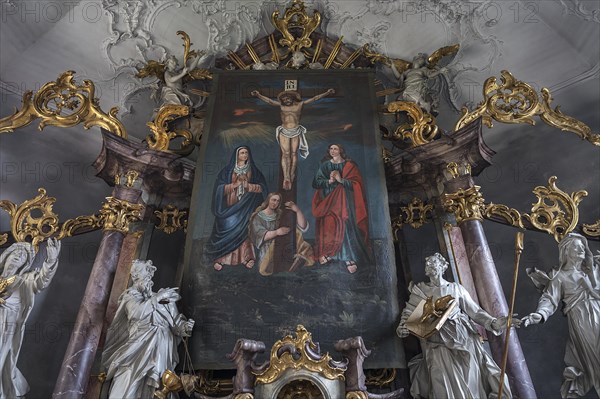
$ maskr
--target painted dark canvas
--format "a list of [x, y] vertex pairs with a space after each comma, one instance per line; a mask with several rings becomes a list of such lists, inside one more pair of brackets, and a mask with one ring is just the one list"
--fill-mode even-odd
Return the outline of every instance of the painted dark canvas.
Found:
[[238, 338], [261, 340], [269, 347], [300, 324], [305, 326], [324, 350], [334, 354], [333, 344], [338, 340], [361, 335], [372, 352], [366, 367], [399, 367], [404, 361], [400, 340], [394, 336], [399, 316], [396, 289], [396, 273], [372, 72], [358, 70], [332, 71], [288, 71], [223, 72], [216, 75], [198, 162], [190, 215], [182, 284], [183, 312], [197, 321], [190, 347], [195, 368], [220, 369], [233, 367], [224, 355], [230, 352]]

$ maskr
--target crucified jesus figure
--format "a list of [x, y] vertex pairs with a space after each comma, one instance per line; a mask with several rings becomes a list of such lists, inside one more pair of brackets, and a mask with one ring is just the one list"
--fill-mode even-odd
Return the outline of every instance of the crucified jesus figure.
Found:
[[284, 91], [278, 94], [276, 101], [263, 95], [257, 90], [252, 91], [251, 95], [256, 97], [268, 104], [280, 107], [282, 124], [276, 128], [276, 138], [280, 146], [281, 152], [281, 165], [283, 172], [283, 190], [291, 190], [296, 173], [297, 161], [299, 151], [301, 158], [306, 158], [309, 154], [307, 141], [305, 136], [306, 128], [299, 124], [302, 108], [304, 104], [309, 104], [327, 96], [335, 93], [335, 90], [330, 88], [325, 92], [303, 101], [301, 95], [296, 91]]

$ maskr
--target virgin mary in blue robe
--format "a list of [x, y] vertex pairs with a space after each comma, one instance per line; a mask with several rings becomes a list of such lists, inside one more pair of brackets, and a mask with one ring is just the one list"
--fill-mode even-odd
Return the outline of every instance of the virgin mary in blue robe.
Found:
[[224, 265], [243, 265], [249, 268], [253, 268], [256, 258], [253, 247], [248, 236], [248, 229], [250, 216], [258, 206], [262, 203], [268, 192], [266, 180], [261, 172], [254, 163], [250, 148], [246, 146], [240, 146], [234, 151], [228, 164], [218, 175], [214, 185], [212, 208], [215, 219], [212, 232], [205, 248], [205, 254], [210, 258], [215, 270], [221, 270]]

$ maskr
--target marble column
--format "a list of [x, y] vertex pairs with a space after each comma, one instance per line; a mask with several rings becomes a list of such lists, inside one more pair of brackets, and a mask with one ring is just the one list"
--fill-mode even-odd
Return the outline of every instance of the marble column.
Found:
[[[461, 230], [470, 267], [480, 304], [487, 312], [496, 317], [507, 315], [509, 310], [505, 295], [503, 291], [497, 271], [483, 228], [479, 206], [483, 200], [469, 174], [447, 181], [446, 186], [446, 192], [453, 197], [455, 193], [460, 193], [456, 201], [461, 203], [456, 212], [458, 225]], [[517, 334], [513, 327], [508, 344], [508, 358], [506, 370], [514, 396], [521, 399], [536, 399], [536, 394]], [[499, 336], [487, 333], [493, 358], [498, 365], [502, 364], [506, 333]]]
[[131, 142], [102, 129], [103, 148], [93, 165], [97, 172], [97, 176], [116, 189], [100, 211], [99, 222], [103, 227], [104, 233], [93, 267], [53, 394], [53, 398], [84, 398], [86, 392], [91, 399], [102, 386], [95, 376], [93, 384], [88, 386], [92, 370], [100, 374], [98, 354], [102, 349], [105, 332], [115, 312], [116, 300], [127, 284], [129, 266], [133, 257], [138, 256], [139, 243], [136, 237], [140, 224], [136, 226], [136, 232], [132, 234], [132, 223], [142, 219], [141, 225], [146, 225], [146, 233], [150, 234], [154, 223], [151, 213], [140, 214], [141, 204], [149, 200], [154, 204], [158, 198], [179, 208], [188, 207], [193, 184], [195, 163], [173, 153], [151, 150], [143, 143]]
[[[124, 238], [121, 246], [110, 294], [108, 301], [100, 338], [98, 342], [97, 353], [102, 353], [104, 346], [107, 331], [113, 319], [118, 307], [118, 299], [127, 287], [129, 280], [130, 271], [132, 262], [137, 256], [140, 238], [144, 235], [141, 231], [135, 231], [138, 227], [132, 227], [135, 232], [127, 234]], [[98, 375], [100, 366], [99, 363], [100, 357], [96, 355], [96, 359], [92, 369], [85, 395], [85, 399], [99, 399], [104, 381], [103, 374]], [[95, 374], [94, 370], [98, 370]]]
[[112, 196], [102, 209], [100, 219], [104, 224], [104, 232], [92, 269], [67, 350], [66, 350], [52, 398], [57, 399], [81, 398], [84, 396], [100, 339], [103, 330], [104, 320], [112, 286], [124, 239], [130, 221], [139, 217], [140, 206], [136, 204], [140, 199], [141, 191], [121, 186], [116, 186]]

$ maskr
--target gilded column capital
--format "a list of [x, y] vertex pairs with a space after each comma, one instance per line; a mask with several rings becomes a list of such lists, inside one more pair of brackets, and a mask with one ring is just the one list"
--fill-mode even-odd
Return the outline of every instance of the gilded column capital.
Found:
[[454, 213], [457, 221], [459, 224], [465, 221], [474, 220], [483, 220], [482, 210], [484, 203], [484, 199], [479, 190], [480, 186], [474, 186], [467, 189], [460, 189], [454, 193], [444, 194], [442, 199], [444, 208], [449, 212]]
[[130, 225], [131, 223], [141, 219], [142, 213], [144, 206], [141, 204], [137, 204], [133, 203], [113, 197], [107, 197], [99, 212], [100, 223], [104, 231], [117, 231], [125, 234], [129, 232]]

